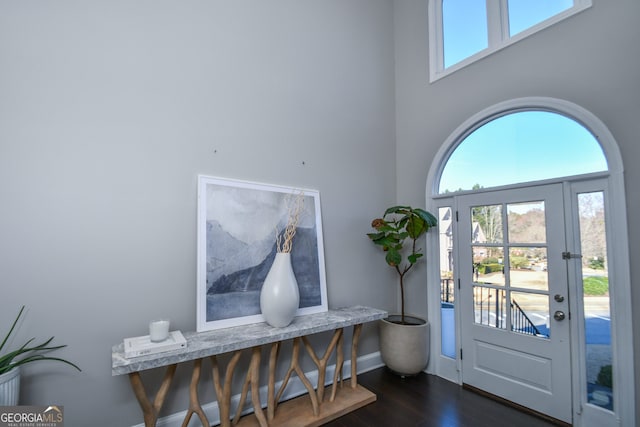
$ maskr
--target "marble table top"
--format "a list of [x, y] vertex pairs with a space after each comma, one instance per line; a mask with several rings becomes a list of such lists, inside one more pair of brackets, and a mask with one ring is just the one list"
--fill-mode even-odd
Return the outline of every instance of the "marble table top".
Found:
[[127, 359], [124, 355], [124, 344], [120, 343], [112, 347], [112, 375], [120, 375], [180, 363], [211, 356], [308, 335], [374, 321], [387, 317], [387, 311], [361, 306], [355, 306], [346, 308], [335, 309], [325, 312], [296, 317], [289, 326], [282, 328], [274, 328], [264, 322], [204, 332], [184, 332], [183, 334], [187, 342], [186, 348], [160, 353]]

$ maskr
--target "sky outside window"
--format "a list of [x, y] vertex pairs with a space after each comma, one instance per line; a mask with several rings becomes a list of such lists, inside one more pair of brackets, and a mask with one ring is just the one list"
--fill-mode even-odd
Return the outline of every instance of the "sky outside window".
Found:
[[557, 14], [574, 6], [574, 0], [508, 0], [509, 29], [509, 35], [513, 36]]
[[485, 0], [443, 0], [442, 6], [443, 20], [444, 62], [445, 68], [455, 64], [468, 57], [488, 47], [487, 13]]
[[476, 185], [483, 188], [604, 171], [609, 169], [601, 146], [592, 134], [579, 123], [565, 116], [556, 113], [541, 111], [523, 111], [509, 114], [493, 120], [478, 128], [463, 140], [449, 158], [441, 176], [439, 193], [463, 190], [472, 190]]

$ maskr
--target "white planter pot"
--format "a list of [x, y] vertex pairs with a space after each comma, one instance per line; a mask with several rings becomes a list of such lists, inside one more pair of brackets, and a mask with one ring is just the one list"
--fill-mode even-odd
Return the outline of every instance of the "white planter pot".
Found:
[[261, 289], [260, 300], [260, 305], [262, 314], [266, 322], [273, 327], [284, 327], [289, 325], [295, 316], [299, 306], [299, 291], [297, 281], [294, 274], [291, 262], [291, 253], [276, 253], [274, 261]]
[[20, 384], [20, 367], [17, 367], [1, 375], [0, 376], [0, 406], [14, 406], [18, 404]]
[[413, 324], [407, 325], [400, 324], [394, 322], [400, 320], [401, 315], [392, 315], [387, 318], [380, 321], [379, 326], [379, 331], [381, 354], [382, 359], [389, 369], [398, 374], [404, 376], [416, 375], [422, 371], [427, 365], [429, 358], [429, 324], [426, 320], [413, 316], [409, 316], [405, 315], [405, 319]]

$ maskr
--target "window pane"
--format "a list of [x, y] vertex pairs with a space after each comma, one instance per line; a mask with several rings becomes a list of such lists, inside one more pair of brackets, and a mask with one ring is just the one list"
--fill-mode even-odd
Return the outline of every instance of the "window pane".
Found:
[[535, 294], [522, 292], [511, 292], [511, 330], [518, 333], [546, 338], [550, 337], [549, 324], [549, 306], [548, 295]]
[[488, 47], [488, 37], [486, 7], [485, 0], [443, 0], [442, 4], [443, 22], [443, 41], [444, 63], [445, 68], [457, 63], [470, 56]]
[[512, 204], [507, 204], [508, 232], [508, 239], [510, 243], [546, 243], [546, 234], [544, 202], [539, 202], [532, 202]]
[[613, 409], [612, 358], [610, 316], [609, 281], [608, 277], [606, 236], [603, 193], [599, 192], [578, 194], [578, 205], [582, 261], [584, 321], [585, 331], [586, 355], [587, 402], [611, 410]]
[[512, 288], [518, 288], [535, 289], [539, 291], [549, 291], [549, 283], [547, 275], [547, 248], [530, 248], [518, 247], [516, 248], [509, 248], [509, 282]]
[[504, 269], [504, 253], [502, 247], [473, 246], [473, 263], [472, 267], [473, 271], [473, 281], [476, 283], [504, 286], [505, 282]]
[[429, 56], [432, 81], [451, 72], [453, 68], [460, 68], [485, 57], [511, 44], [525, 36], [524, 30], [527, 36], [544, 29], [550, 25], [557, 23], [591, 6], [592, 0], [583, 0], [579, 2], [570, 0], [429, 0], [429, 20], [436, 24], [429, 26], [429, 38], [436, 43], [430, 43]]
[[484, 206], [477, 206], [472, 208], [472, 243], [502, 243], [503, 239], [502, 224], [502, 205], [486, 205]]
[[521, 111], [499, 117], [476, 129], [462, 141], [448, 159], [440, 179], [439, 192], [444, 193], [490, 187], [597, 172], [607, 170], [607, 162], [601, 147], [596, 139], [587, 129], [577, 122], [560, 114], [543, 111]]
[[509, 27], [510, 37], [533, 26], [565, 10], [572, 8], [574, 4], [573, 0], [508, 0]]
[[441, 351], [442, 355], [452, 358], [456, 358], [455, 325], [454, 307], [455, 295], [455, 288], [453, 280], [453, 255], [452, 212], [450, 207], [439, 208], [439, 218], [438, 227], [439, 231], [441, 296]]
[[506, 317], [505, 306], [506, 294], [505, 290], [479, 286], [473, 286], [474, 296], [474, 312], [475, 323], [483, 325], [502, 329], [506, 329]]

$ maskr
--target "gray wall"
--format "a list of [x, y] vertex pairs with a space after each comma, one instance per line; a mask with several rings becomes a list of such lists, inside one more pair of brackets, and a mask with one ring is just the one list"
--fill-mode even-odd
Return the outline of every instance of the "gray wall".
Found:
[[[220, 1], [5, 1], [0, 1], [0, 286], [0, 331], [4, 331], [22, 303], [30, 308], [14, 345], [27, 338], [52, 336], [69, 347], [58, 353], [82, 365], [82, 374], [51, 363], [27, 368], [23, 384], [23, 403], [64, 405], [69, 425], [125, 426], [142, 422], [126, 377], [110, 377], [110, 347], [125, 337], [145, 334], [147, 320], [166, 314], [180, 330], [195, 330], [195, 217], [197, 173], [317, 189], [321, 191], [329, 301], [331, 307], [364, 304], [391, 310], [396, 306], [395, 289], [382, 283], [396, 279], [364, 236], [371, 218], [395, 201], [423, 206], [427, 171], [436, 152], [447, 136], [469, 116], [500, 101], [523, 96], [547, 96], [567, 99], [592, 111], [611, 129], [625, 159], [640, 159], [640, 84], [639, 30], [640, 3], [633, 0], [595, 1], [593, 8], [432, 84], [428, 83], [426, 0]], [[409, 277], [409, 312], [426, 313], [426, 272], [423, 265]], [[640, 194], [634, 189], [640, 170], [626, 161], [628, 218], [640, 217]], [[631, 260], [640, 256], [639, 226], [629, 221]], [[361, 353], [378, 350], [374, 330], [366, 329]], [[184, 398], [170, 401], [167, 414], [185, 408]], [[640, 265], [632, 264], [632, 281], [640, 277]], [[633, 302], [640, 305], [640, 294], [634, 286]], [[635, 340], [636, 354], [640, 354], [640, 338]]]
[[[640, 257], [640, 227], [634, 219], [640, 217], [640, 194], [636, 187], [640, 179], [640, 170], [634, 162], [640, 158], [640, 82], [640, 27], [636, 24], [640, 11], [640, 2], [635, 0], [607, 1], [594, 0], [592, 8], [488, 57], [432, 84], [428, 80], [428, 57], [427, 0], [400, 0], [395, 3], [396, 117], [398, 201], [424, 206], [427, 174], [432, 160], [444, 140], [462, 123], [477, 112], [504, 100], [528, 96], [543, 96], [565, 99], [586, 108], [602, 120], [615, 137], [624, 160], [630, 252], [631, 261]], [[426, 272], [422, 270], [410, 278], [410, 308], [416, 312], [425, 312], [426, 289], [420, 284], [426, 282]], [[640, 291], [638, 287], [640, 264], [632, 262], [631, 272], [633, 307], [640, 307]], [[635, 327], [635, 354], [640, 354], [640, 328]], [[636, 384], [640, 384], [640, 359], [636, 358]], [[640, 310], [634, 312], [634, 325], [640, 325]], [[637, 387], [635, 399], [640, 399], [640, 391]]]
[[[24, 369], [22, 404], [63, 404], [68, 426], [124, 426], [143, 422], [126, 377], [111, 377], [110, 347], [126, 337], [146, 334], [149, 319], [167, 315], [176, 329], [195, 330], [196, 176], [202, 174], [317, 189], [321, 194], [329, 307], [363, 304], [390, 310], [396, 306], [394, 276], [365, 236], [371, 219], [395, 201], [395, 119], [392, 3], [386, 0], [260, 1], [77, 0], [37, 1], [1, 0], [0, 7], [0, 335], [24, 303], [29, 311], [14, 345], [32, 336], [44, 339], [52, 335], [69, 347], [58, 353], [83, 367], [80, 374], [63, 365], [44, 363]], [[365, 328], [360, 353], [378, 351], [375, 329]], [[186, 408], [186, 397], [172, 398], [165, 414]], [[187, 379], [180, 379], [175, 387], [185, 389]]]

